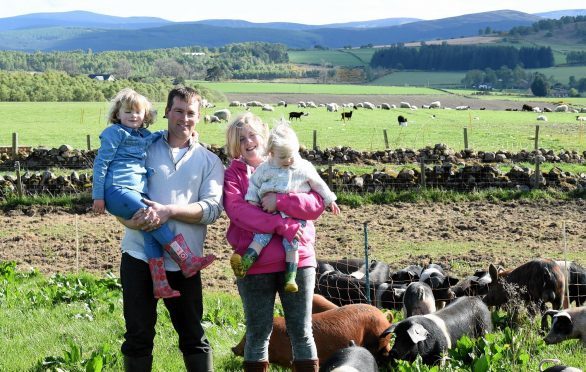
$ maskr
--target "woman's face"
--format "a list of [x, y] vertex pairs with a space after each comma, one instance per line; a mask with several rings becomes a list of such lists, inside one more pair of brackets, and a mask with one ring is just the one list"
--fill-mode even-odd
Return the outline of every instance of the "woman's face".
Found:
[[252, 128], [246, 126], [242, 128], [241, 127], [239, 140], [240, 142], [240, 151], [241, 155], [247, 164], [251, 166], [256, 167], [265, 160], [264, 159], [265, 144], [262, 137], [255, 132], [250, 129]]

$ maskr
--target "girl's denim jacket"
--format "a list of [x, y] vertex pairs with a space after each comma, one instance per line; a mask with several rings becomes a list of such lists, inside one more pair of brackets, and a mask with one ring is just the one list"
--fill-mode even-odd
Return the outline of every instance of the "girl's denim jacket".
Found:
[[104, 191], [111, 186], [120, 186], [135, 190], [141, 193], [147, 193], [147, 185], [146, 180], [149, 175], [145, 167], [146, 151], [151, 144], [162, 137], [164, 130], [153, 133], [144, 128], [132, 129], [119, 124], [112, 124], [101, 133], [100, 137], [101, 145], [94, 161], [93, 172], [93, 182], [92, 199], [104, 199]]

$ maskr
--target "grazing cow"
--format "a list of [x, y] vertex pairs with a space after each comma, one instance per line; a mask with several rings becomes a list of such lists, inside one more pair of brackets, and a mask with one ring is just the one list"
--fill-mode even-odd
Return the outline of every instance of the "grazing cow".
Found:
[[406, 318], [415, 315], [424, 315], [434, 313], [436, 309], [435, 301], [431, 287], [427, 284], [422, 282], [413, 282], [408, 285], [403, 297], [403, 310]]
[[353, 112], [354, 111], [351, 111], [347, 112], [342, 112], [341, 115], [341, 119], [342, 121], [351, 120]]
[[[365, 304], [353, 304], [318, 313], [312, 315], [312, 326], [319, 359], [323, 363], [339, 349], [346, 347], [352, 339], [358, 345], [363, 347], [380, 358], [387, 354], [390, 348], [388, 335], [382, 336], [383, 332], [389, 328], [391, 320], [376, 307]], [[287, 331], [284, 317], [274, 317], [273, 322], [273, 329], [269, 342], [269, 362], [290, 368], [292, 360], [292, 353], [290, 340]], [[243, 356], [245, 343], [245, 336], [232, 350], [235, 355]]]
[[400, 115], [397, 117], [398, 123], [401, 126], [407, 126], [407, 118], [403, 117], [405, 116]]
[[348, 347], [340, 349], [333, 353], [331, 357], [326, 360], [320, 367], [319, 372], [378, 372], [379, 370], [377, 363], [373, 355], [365, 348], [356, 345], [352, 339], [349, 343]]
[[395, 340], [387, 361], [404, 360], [413, 362], [419, 354], [424, 363], [429, 365], [438, 363], [443, 353], [452, 348], [463, 335], [473, 338], [479, 337], [493, 330], [490, 311], [479, 297], [462, 297], [435, 313], [424, 315], [415, 315], [393, 325], [380, 336], [385, 337], [391, 333], [395, 333]]
[[547, 317], [552, 315], [552, 322], [550, 331], [544, 338], [545, 344], [556, 344], [569, 339], [580, 339], [585, 347], [586, 345], [586, 307], [578, 307], [560, 311], [556, 310], [550, 310], [546, 311], [542, 318], [541, 327], [544, 331], [548, 324]]
[[533, 111], [533, 106], [527, 104], [523, 104], [522, 109], [522, 111]]
[[290, 112], [289, 115], [289, 120], [294, 119], [298, 119], [298, 120], [303, 116], [307, 116], [308, 114], [309, 113], [299, 112]]
[[[487, 294], [484, 299], [485, 303], [490, 306], [500, 306], [507, 302], [511, 296], [512, 287], [519, 287], [513, 290], [529, 305], [532, 304], [538, 305], [542, 314], [545, 313], [547, 301], [551, 303], [554, 309], [561, 309], [563, 299], [565, 279], [562, 269], [555, 261], [548, 259], [535, 259], [520, 266], [511, 271], [504, 271], [499, 273], [496, 267], [492, 263], [489, 267], [489, 273], [491, 277], [491, 283]], [[535, 310], [532, 306], [528, 306], [529, 313], [535, 315]]]

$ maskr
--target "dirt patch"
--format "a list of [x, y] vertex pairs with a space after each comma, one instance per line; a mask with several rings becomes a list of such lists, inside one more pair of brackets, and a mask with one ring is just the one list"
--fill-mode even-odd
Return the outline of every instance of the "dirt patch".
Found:
[[[511, 202], [422, 203], [414, 204], [373, 205], [357, 208], [342, 207], [342, 216], [323, 215], [316, 223], [318, 234], [316, 251], [319, 258], [362, 257], [365, 243], [364, 227], [366, 222], [370, 258], [388, 262], [394, 270], [413, 263], [425, 264], [430, 261], [443, 264], [457, 276], [468, 275], [476, 268], [486, 268], [491, 261], [509, 268], [536, 257], [569, 258], [586, 265], [586, 221], [584, 217], [586, 202], [582, 200], [567, 201]], [[84, 270], [99, 274], [111, 271], [118, 275], [120, 255], [120, 243], [123, 233], [123, 227], [111, 216], [97, 216], [90, 213], [74, 214], [59, 208], [27, 207], [0, 213], [0, 260], [16, 260], [22, 270], [34, 267], [46, 274]], [[228, 261], [231, 251], [224, 237], [228, 222], [224, 214], [221, 219], [209, 228], [206, 251], [218, 254], [219, 260], [204, 271], [204, 281], [207, 289], [236, 291]], [[78, 211], [87, 210], [89, 206], [79, 206]]]

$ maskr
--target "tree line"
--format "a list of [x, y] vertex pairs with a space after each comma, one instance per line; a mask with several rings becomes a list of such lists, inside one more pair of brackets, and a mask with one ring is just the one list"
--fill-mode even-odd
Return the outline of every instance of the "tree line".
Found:
[[[0, 101], [25, 102], [54, 102], [87, 101], [94, 102], [107, 101], [123, 88], [129, 87], [148, 97], [151, 101], [165, 101], [168, 92], [173, 86], [171, 79], [157, 79], [153, 78], [148, 81], [137, 81], [121, 79], [114, 81], [99, 81], [91, 79], [84, 75], [72, 76], [62, 71], [49, 70], [42, 73], [0, 71]], [[225, 97], [218, 97], [218, 93], [210, 91], [202, 87], [196, 87], [201, 91], [202, 95], [212, 101], [225, 99]]]
[[110, 51], [95, 53], [90, 50], [80, 50], [68, 52], [37, 52], [31, 53], [16, 51], [0, 51], [0, 70], [40, 72], [52, 70], [63, 71], [71, 75], [90, 74], [114, 74], [117, 78], [139, 80], [143, 79], [171, 77], [181, 81], [187, 79], [212, 81], [231, 78], [246, 79], [262, 79], [306, 77], [307, 74], [315, 74], [315, 71], [290, 68], [286, 45], [260, 42], [249, 42], [228, 45], [216, 48], [198, 47], [199, 46], [138, 51]]
[[511, 46], [487, 46], [453, 45], [442, 44], [444, 45], [423, 45], [417, 48], [407, 47], [400, 45], [379, 49], [373, 55], [369, 66], [375, 68], [429, 70], [452, 71], [462, 71], [487, 68], [496, 69], [505, 66], [511, 69], [520, 66], [527, 68], [539, 68], [552, 67], [554, 63], [553, 53], [550, 47], [523, 47], [519, 49]]

